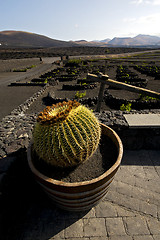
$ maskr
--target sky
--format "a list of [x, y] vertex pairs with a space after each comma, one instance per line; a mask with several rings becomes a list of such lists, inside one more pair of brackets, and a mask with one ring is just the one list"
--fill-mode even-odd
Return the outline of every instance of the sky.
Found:
[[139, 34], [144, 34], [158, 36], [160, 37], [160, 0], [26, 0], [1, 0], [0, 5], [0, 31], [11, 30], [23, 31], [40, 34], [55, 39], [68, 41], [73, 40], [85, 40], [89, 41], [94, 40], [101, 40], [109, 38], [111, 39], [115, 37], [133, 37]]

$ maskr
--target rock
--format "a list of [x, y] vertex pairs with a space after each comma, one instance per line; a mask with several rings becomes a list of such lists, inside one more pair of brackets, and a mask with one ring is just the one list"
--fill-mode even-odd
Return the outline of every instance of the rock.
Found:
[[10, 154], [15, 152], [20, 149], [20, 145], [19, 144], [18, 146], [16, 142], [12, 142], [10, 145], [6, 146], [6, 148], [5, 149], [7, 154]]
[[55, 93], [52, 91], [48, 92], [48, 93], [47, 97], [53, 99], [55, 98]]

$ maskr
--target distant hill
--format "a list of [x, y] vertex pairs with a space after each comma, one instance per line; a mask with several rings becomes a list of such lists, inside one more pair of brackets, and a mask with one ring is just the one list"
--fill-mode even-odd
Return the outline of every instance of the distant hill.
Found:
[[105, 43], [109, 43], [107, 42], [111, 41], [111, 39], [107, 38], [108, 39], [100, 40], [100, 42]]
[[0, 46], [11, 47], [33, 47], [31, 48], [38, 47], [42, 48], [45, 47], [69, 47], [76, 46], [77, 44], [73, 42], [70, 42], [52, 39], [48, 37], [41, 35], [33, 33], [26, 32], [20, 31], [1, 31], [0, 34]]
[[35, 48], [64, 47], [75, 47], [79, 46], [98, 47], [110, 47], [115, 46], [113, 47], [120, 46], [118, 47], [125, 46], [129, 47], [140, 46], [159, 46], [160, 44], [160, 37], [147, 35], [143, 35], [141, 34], [134, 37], [133, 38], [129, 37], [122, 38], [116, 37], [111, 40], [111, 39], [107, 38], [103, 40], [98, 40], [88, 41], [84, 40], [74, 41], [63, 41], [50, 38], [43, 35], [32, 33], [20, 31], [1, 31], [0, 34], [0, 47], [10, 47], [8, 48], [16, 47]]
[[155, 45], [160, 43], [160, 37], [147, 35], [140, 35], [142, 34], [135, 36], [137, 37], [132, 38], [138, 42], [138, 44], [143, 45], [148, 45], [146, 44], [151, 45]]
[[108, 38], [103, 40], [98, 40], [88, 41], [84, 40], [76, 41], [74, 42], [80, 45], [89, 46], [109, 47], [110, 46], [128, 46], [126, 47], [135, 46], [151, 46], [160, 45], [160, 37], [155, 36], [145, 35], [140, 34], [132, 38], [133, 37], [126, 37], [122, 38], [116, 37], [112, 39], [112, 40]]
[[98, 47], [105, 47], [106, 45], [107, 44], [100, 41], [90, 41], [82, 40], [78, 40], [73, 42], [75, 43], [82, 46]]
[[113, 45], [128, 45], [126, 46], [131, 45], [135, 42], [131, 39], [133, 38], [118, 38], [117, 37], [113, 38], [110, 42], [109, 40], [108, 44]]
[[132, 37], [128, 38], [114, 38], [110, 41], [107, 43], [111, 45], [126, 46], [140, 46], [153, 45], [157, 45], [160, 41], [160, 37], [147, 35], [142, 35], [140, 34], [135, 37], [131, 38]]

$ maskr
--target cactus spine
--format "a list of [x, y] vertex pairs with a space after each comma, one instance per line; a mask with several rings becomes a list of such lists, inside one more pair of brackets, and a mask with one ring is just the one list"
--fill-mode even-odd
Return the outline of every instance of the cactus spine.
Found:
[[67, 102], [59, 103], [50, 107], [48, 107], [42, 112], [39, 115], [33, 132], [34, 148], [37, 153], [43, 160], [49, 164], [54, 166], [65, 167], [73, 166], [77, 165], [86, 160], [92, 155], [97, 148], [99, 143], [101, 132], [100, 126], [98, 121], [94, 114], [90, 110], [84, 106], [75, 101], [71, 101]]

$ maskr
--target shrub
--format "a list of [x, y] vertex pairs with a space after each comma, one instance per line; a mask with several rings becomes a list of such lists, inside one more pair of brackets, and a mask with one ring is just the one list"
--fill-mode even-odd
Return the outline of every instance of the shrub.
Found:
[[130, 112], [131, 110], [131, 105], [133, 104], [129, 103], [128, 104], [124, 105], [126, 104], [122, 104], [120, 107], [121, 112], [122, 111], [126, 111]]
[[81, 92], [77, 91], [75, 95], [76, 100], [77, 99], [82, 98], [85, 96], [86, 96], [86, 90], [85, 92]]

